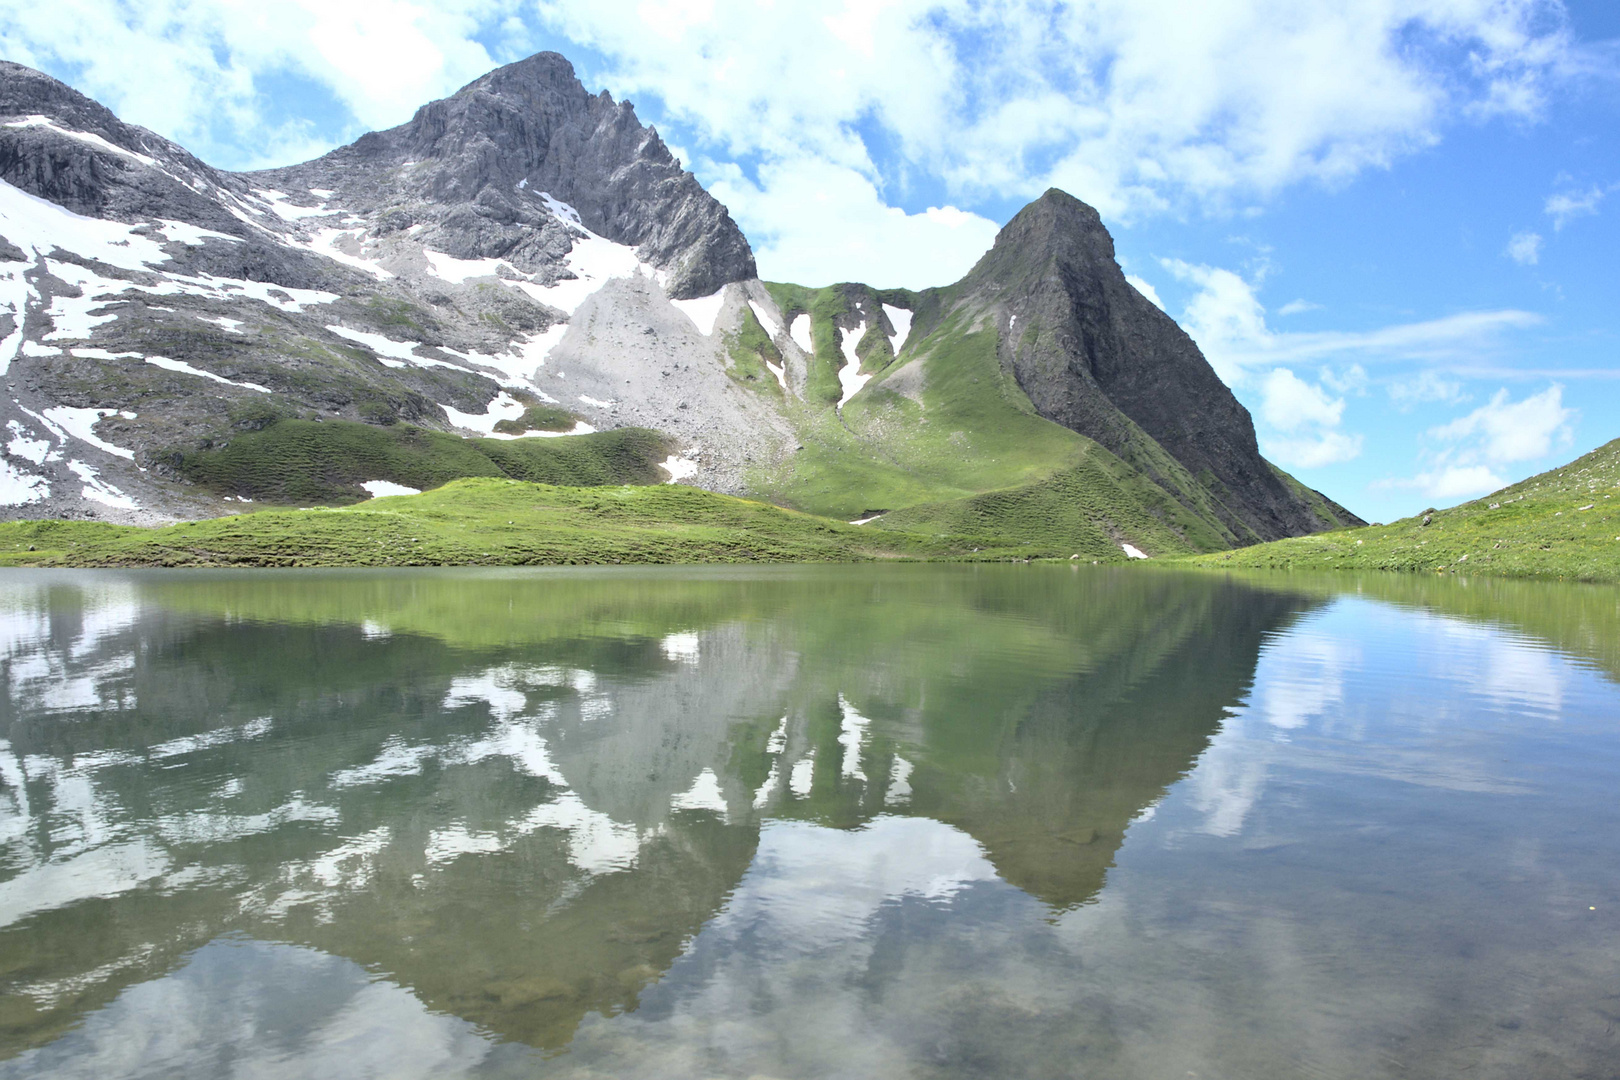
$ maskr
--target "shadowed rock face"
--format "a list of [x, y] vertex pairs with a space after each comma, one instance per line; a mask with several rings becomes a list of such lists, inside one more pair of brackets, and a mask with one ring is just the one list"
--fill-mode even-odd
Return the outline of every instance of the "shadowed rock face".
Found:
[[630, 103], [587, 93], [567, 59], [548, 51], [491, 72], [451, 96], [422, 107], [410, 122], [387, 131], [370, 133], [314, 162], [254, 175], [263, 181], [295, 188], [328, 187], [367, 210], [413, 199], [435, 204], [434, 220], [422, 219], [435, 246], [461, 258], [503, 258], [530, 270], [537, 254], [556, 255], [535, 233], [552, 240], [567, 235], [539, 197], [542, 192], [577, 209], [584, 226], [613, 241], [637, 247], [642, 260], [668, 270], [670, 296], [684, 298], [710, 295], [726, 283], [755, 277], [755, 264], [748, 243], [727, 212], [671, 154], [654, 129], [642, 126]]
[[[145, 129], [122, 122], [107, 108], [43, 73], [13, 62], [0, 61], [0, 114], [9, 124], [0, 143], [0, 180], [85, 216], [131, 220], [156, 213], [239, 235], [244, 227], [211, 199], [193, 190], [185, 180], [225, 187], [229, 180], [174, 144]], [[85, 141], [65, 138], [44, 124], [19, 123], [15, 118], [42, 119], [67, 130], [95, 135], [116, 149], [110, 152]], [[163, 169], [143, 168], [136, 156], [162, 163]]]
[[[1055, 188], [1022, 210], [1000, 233], [993, 247], [958, 286], [967, 296], [1004, 309], [1002, 360], [1042, 416], [1092, 438], [1162, 483], [1168, 479], [1143, 450], [1143, 433], [1183, 466], [1215, 500], [1217, 512], [1240, 541], [1266, 540], [1318, 531], [1325, 525], [1260, 456], [1250, 415], [1218, 377], [1189, 335], [1126, 280], [1115, 259], [1113, 241], [1095, 209]], [[1362, 524], [1355, 516], [1334, 506], [1344, 524]]]

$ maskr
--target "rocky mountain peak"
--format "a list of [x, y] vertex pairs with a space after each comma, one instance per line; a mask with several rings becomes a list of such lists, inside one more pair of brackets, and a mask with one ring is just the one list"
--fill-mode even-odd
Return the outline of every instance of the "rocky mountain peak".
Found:
[[[991, 249], [958, 286], [967, 297], [998, 312], [1011, 332], [1003, 337], [1003, 361], [1041, 415], [1089, 437], [1171, 489], [1180, 488], [1222, 520], [1236, 540], [1272, 539], [1311, 531], [1322, 524], [1260, 455], [1251, 417], [1180, 326], [1128, 282], [1116, 260], [1113, 240], [1096, 209], [1069, 194], [1053, 188], [1019, 212], [1002, 230]], [[1173, 461], [1164, 461], [1149, 442], [1165, 450]]]
[[455, 257], [508, 259], [525, 271], [543, 270], [542, 263], [555, 257], [557, 236], [536, 244], [536, 233], [555, 232], [553, 201], [568, 205], [586, 230], [636, 249], [641, 260], [666, 272], [669, 295], [681, 299], [710, 295], [726, 284], [755, 277], [755, 264], [748, 243], [727, 212], [671, 154], [655, 130], [641, 124], [631, 102], [616, 102], [606, 91], [592, 96], [576, 78], [572, 65], [557, 53], [540, 53], [487, 74], [448, 97], [423, 106], [409, 122], [387, 131], [370, 133], [312, 163], [259, 174], [272, 187], [333, 189], [360, 212], [417, 208], [416, 224], [428, 225], [439, 247]]

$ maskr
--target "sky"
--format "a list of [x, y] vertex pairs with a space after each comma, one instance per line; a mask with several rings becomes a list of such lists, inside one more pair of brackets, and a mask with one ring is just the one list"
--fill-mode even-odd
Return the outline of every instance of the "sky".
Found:
[[569, 57], [587, 88], [629, 99], [740, 223], [768, 280], [917, 287], [948, 284], [966, 272], [1018, 209], [1054, 185], [1098, 207], [1130, 279], [1187, 329], [1251, 414], [1265, 455], [1371, 521], [1464, 501], [1564, 462], [1620, 435], [1620, 5], [1610, 0], [732, 0], [0, 0], [0, 56], [44, 70], [225, 169], [290, 164], [395, 123], [496, 66], [548, 48]]

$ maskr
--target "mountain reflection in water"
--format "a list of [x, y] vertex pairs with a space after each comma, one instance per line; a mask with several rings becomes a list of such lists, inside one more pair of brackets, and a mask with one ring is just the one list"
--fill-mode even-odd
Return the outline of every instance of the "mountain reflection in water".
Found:
[[[1220, 1055], [1252, 1076], [1284, 1075], [1322, 1045], [1349, 1038], [1321, 1016], [1312, 1034], [1245, 1042], [1233, 1030], [1161, 1047], [1149, 1017], [1194, 990], [1167, 947], [1180, 931], [1215, 960], [1200, 976], [1235, 1017], [1278, 991], [1252, 965], [1340, 965], [1345, 992], [1388, 976], [1352, 954], [1365, 925], [1321, 864], [1390, 822], [1299, 810], [1296, 837], [1262, 793], [1302, 769], [1525, 803], [1535, 781], [1499, 765], [1474, 719], [1447, 733], [1399, 726], [1400, 696], [1359, 705], [1354, 635], [1319, 631], [1346, 603], [1308, 581], [1280, 588], [1202, 575], [1012, 567], [846, 567], [769, 571], [9, 574], [0, 579], [5, 681], [0, 754], [0, 1075], [1077, 1075], [1158, 1075]], [[1273, 862], [1257, 870], [1276, 903], [1339, 912], [1311, 942], [1256, 944], [1302, 928], [1274, 917], [1248, 923], [1192, 892], [1127, 903], [1130, 882], [1111, 883], [1126, 835], [1163, 809], [1181, 817], [1141, 850], [1142, 874], [1184, 852], [1177, 880], [1210, 868], [1208, 845], [1239, 840], [1244, 852], [1312, 852], [1281, 878]], [[1480, 653], [1487, 676], [1468, 684], [1521, 723], [1540, 714], [1582, 731], [1571, 661], [1467, 614], [1415, 630], [1401, 609], [1361, 604], [1422, 645], [1434, 628]], [[1353, 1010], [1366, 1025], [1399, 1027], [1401, 1009], [1392, 1000]], [[1594, 980], [1616, 968], [1602, 949], [1582, 961]], [[1536, 851], [1506, 850], [1513, 865], [1551, 858], [1543, 835]], [[1126, 947], [1146, 919], [1158, 946]], [[1582, 694], [1613, 691], [1590, 674]], [[1351, 872], [1350, 889], [1383, 887]]]

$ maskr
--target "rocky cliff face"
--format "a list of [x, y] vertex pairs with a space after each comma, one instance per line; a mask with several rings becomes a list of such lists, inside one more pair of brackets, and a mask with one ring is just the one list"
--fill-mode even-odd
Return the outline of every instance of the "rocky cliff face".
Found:
[[654, 423], [695, 449], [682, 471], [717, 490], [740, 490], [742, 465], [790, 438], [785, 425], [728, 383], [716, 321], [728, 284], [753, 278], [753, 255], [735, 223], [624, 102], [586, 92], [561, 56], [546, 53], [493, 72], [392, 130], [370, 134], [312, 163], [237, 175], [216, 169], [44, 74], [0, 63], [0, 360], [8, 392], [0, 404], [8, 449], [0, 450], [0, 515], [97, 516], [123, 520], [205, 516], [233, 508], [187, 482], [176, 463], [283, 417], [395, 424], [494, 437], [538, 437], [558, 432], [510, 428], [535, 407], [573, 418], [575, 432]]
[[593, 96], [579, 83], [569, 62], [556, 53], [541, 53], [486, 75], [448, 98], [424, 106], [409, 123], [367, 136], [305, 165], [249, 175], [254, 184], [293, 191], [330, 190], [349, 211], [377, 220], [376, 234], [415, 229], [421, 242], [460, 259], [502, 259], [526, 273], [545, 273], [568, 248], [569, 228], [550, 208], [558, 201], [573, 208], [584, 227], [611, 241], [636, 248], [639, 259], [667, 273], [666, 290], [676, 300], [710, 295], [726, 284], [756, 276], [751, 248], [725, 209], [675, 160], [654, 129], [643, 127], [629, 102], [615, 102], [605, 91]]
[[[1040, 415], [1093, 439], [1145, 473], [1190, 506], [1205, 500], [1240, 543], [1317, 532], [1325, 523], [1260, 455], [1251, 418], [1180, 326], [1130, 284], [1116, 262], [1113, 241], [1095, 209], [1055, 188], [1022, 210], [999, 234], [993, 247], [954, 290], [966, 303], [991, 309], [1003, 328], [1000, 356]], [[1185, 477], [1168, 468], [1153, 444], [1186, 470], [1198, 490], [1188, 491]], [[1343, 524], [1360, 520], [1335, 506]]]

